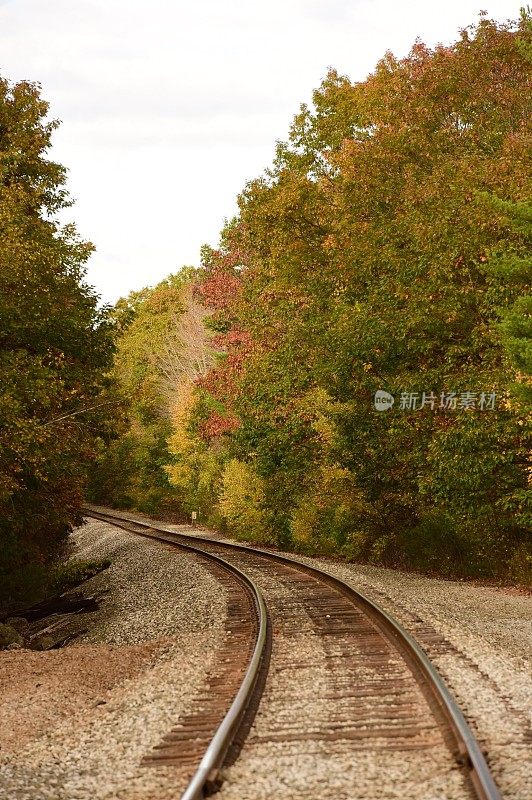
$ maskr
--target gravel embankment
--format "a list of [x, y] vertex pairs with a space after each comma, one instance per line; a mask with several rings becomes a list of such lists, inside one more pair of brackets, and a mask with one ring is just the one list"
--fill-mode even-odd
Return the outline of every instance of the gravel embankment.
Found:
[[[371, 597], [396, 617], [418, 639], [440, 671], [456, 698], [487, 754], [488, 760], [505, 800], [532, 800], [532, 766], [530, 758], [532, 739], [532, 678], [530, 660], [532, 633], [532, 597], [515, 589], [478, 586], [469, 583], [434, 579], [415, 574], [356, 564], [347, 564], [325, 559], [300, 558], [304, 561], [320, 565]], [[250, 788], [261, 770], [260, 763], [263, 756], [256, 750], [255, 756], [242, 759], [227, 772], [231, 780], [224, 786], [222, 797], [267, 797], [269, 790], [286, 795], [287, 783], [296, 797], [302, 775], [317, 770], [316, 759], [312, 753], [299, 761], [299, 767], [293, 773], [293, 760], [289, 752], [274, 753], [275, 765], [287, 764], [287, 778], [275, 777], [269, 789], [267, 784], [255, 795]], [[439, 773], [436, 765], [432, 777], [433, 785], [426, 784], [426, 800], [448, 800], [452, 795], [444, 784], [434, 785]], [[372, 782], [376, 764], [370, 760], [365, 764], [360, 760], [362, 783]], [[208, 536], [208, 531], [182, 526], [167, 525], [168, 529]], [[251, 733], [260, 730], [263, 708]], [[380, 794], [384, 797], [397, 795]]]
[[112, 558], [112, 566], [83, 585], [85, 593], [109, 589], [99, 610], [90, 614], [88, 633], [71, 646], [47, 652], [13, 651], [0, 653], [0, 701], [3, 724], [0, 730], [0, 796], [16, 800], [172, 800], [180, 794], [175, 769], [140, 767], [139, 762], [188, 709], [205, 682], [209, 667], [223, 638], [226, 609], [225, 590], [198, 560], [167, 547], [115, 529], [104, 523], [92, 521], [75, 532], [76, 558]]

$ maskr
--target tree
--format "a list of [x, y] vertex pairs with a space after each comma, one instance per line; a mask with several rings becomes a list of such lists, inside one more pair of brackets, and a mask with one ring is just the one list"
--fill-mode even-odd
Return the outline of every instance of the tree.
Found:
[[102, 441], [98, 459], [91, 475], [89, 495], [95, 501], [122, 507], [133, 507], [149, 513], [160, 513], [171, 510], [183, 512], [186, 505], [170, 483], [167, 469], [173, 460], [171, 436], [189, 387], [196, 376], [204, 373], [212, 362], [212, 356], [202, 322], [206, 312], [192, 296], [191, 287], [195, 272], [192, 268], [183, 268], [179, 273], [170, 276], [154, 287], [141, 290], [119, 300], [111, 314], [117, 333], [117, 349], [112, 374], [122, 396], [126, 419], [117, 427], [115, 440], [110, 446]]
[[105, 309], [98, 309], [94, 291], [84, 283], [85, 264], [94, 246], [78, 238], [74, 225], [59, 226], [56, 213], [70, 204], [65, 187], [65, 168], [45, 158], [57, 121], [45, 122], [49, 105], [41, 98], [39, 86], [25, 81], [12, 85], [0, 78], [0, 370], [2, 378], [0, 388], [0, 534], [2, 541], [0, 566], [2, 593], [14, 591], [16, 582], [7, 576], [34, 564], [43, 564], [58, 550], [73, 525], [80, 522], [80, 504], [87, 465], [90, 460], [95, 434], [105, 432], [109, 385], [105, 375], [112, 358], [113, 340]]
[[[519, 23], [500, 25], [483, 17], [451, 46], [430, 49], [418, 41], [404, 60], [387, 53], [366, 81], [354, 84], [332, 70], [314, 96], [314, 108], [302, 107], [268, 174], [248, 184], [239, 199], [239, 217], [223, 232], [220, 250], [211, 252], [204, 265], [203, 297], [214, 308], [213, 323], [224, 336], [225, 355], [201, 383], [238, 423], [226, 447], [231, 456], [249, 464], [263, 482], [264, 504], [272, 534], [283, 544], [301, 530], [301, 509], [316, 501], [318, 484], [332, 474], [342, 475], [342, 507], [347, 508], [338, 531], [338, 546], [349, 539], [348, 523], [361, 553], [381, 561], [419, 566], [415, 542], [436, 554], [440, 569], [451, 571], [474, 569], [489, 575], [527, 543], [523, 514], [515, 514], [515, 503], [527, 489], [525, 406], [512, 403], [510, 385], [522, 381], [527, 355], [529, 307], [521, 280], [509, 279], [509, 270], [522, 270], [527, 241], [523, 226], [530, 171], [530, 16], [524, 12]], [[453, 392], [494, 393], [498, 399], [495, 412], [470, 408], [400, 409], [398, 402], [387, 416], [374, 410], [371, 397], [380, 388], [394, 393]], [[364, 526], [358, 510], [372, 504]]]

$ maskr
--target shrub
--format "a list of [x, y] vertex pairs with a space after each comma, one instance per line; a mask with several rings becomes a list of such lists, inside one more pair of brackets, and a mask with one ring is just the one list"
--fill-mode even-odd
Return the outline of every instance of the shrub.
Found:
[[0, 624], [0, 649], [3, 649], [13, 644], [22, 644], [23, 640], [22, 638], [15, 628], [10, 625]]
[[437, 571], [445, 575], [462, 574], [467, 560], [467, 543], [464, 539], [456, 530], [456, 526], [452, 519], [443, 514], [434, 513], [426, 516], [417, 526], [399, 536], [398, 545], [405, 558], [405, 566], [414, 569]]
[[222, 478], [222, 488], [218, 506], [221, 514], [225, 519], [229, 530], [241, 539], [246, 539], [262, 543], [271, 543], [271, 538], [267, 533], [263, 508], [264, 498], [264, 488], [263, 481], [254, 471], [251, 466], [236, 459], [232, 459], [226, 464]]
[[56, 594], [60, 594], [80, 584], [106, 569], [111, 565], [110, 559], [98, 559], [96, 560], [73, 560], [57, 565], [51, 574], [49, 586], [51, 591]]
[[517, 582], [530, 587], [532, 586], [532, 547], [522, 542], [516, 549], [509, 563], [509, 574], [511, 578]]
[[296, 548], [308, 553], [341, 555], [352, 560], [359, 558], [367, 551], [370, 535], [369, 530], [374, 514], [350, 471], [337, 465], [322, 466], [314, 478], [308, 491], [300, 500], [292, 513], [291, 526], [292, 537]]

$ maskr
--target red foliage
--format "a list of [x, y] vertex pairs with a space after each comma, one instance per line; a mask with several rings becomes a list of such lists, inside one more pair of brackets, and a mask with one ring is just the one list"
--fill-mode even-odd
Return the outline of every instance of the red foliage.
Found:
[[199, 427], [198, 432], [201, 438], [208, 442], [225, 434], [234, 432], [238, 428], [240, 423], [237, 418], [231, 415], [225, 416], [213, 410], [207, 420], [202, 423]]
[[[202, 281], [196, 286], [195, 293], [202, 304], [213, 311], [213, 319], [227, 328], [226, 332], [217, 334], [212, 340], [213, 347], [228, 354], [223, 360], [210, 369], [206, 375], [196, 381], [198, 385], [222, 403], [230, 414], [233, 401], [238, 395], [238, 377], [242, 370], [244, 363], [253, 352], [254, 346], [251, 334], [236, 326], [234, 314], [239, 301], [244, 267], [247, 262], [246, 255], [240, 244], [240, 230], [226, 231], [224, 249], [207, 251], [204, 261], [204, 273]], [[206, 436], [211, 437], [228, 431], [238, 424], [236, 417], [223, 417], [219, 415], [212, 415], [204, 430]]]
[[240, 279], [237, 275], [226, 272], [221, 269], [216, 268], [210, 272], [203, 282], [197, 287], [197, 293], [204, 305], [215, 310], [227, 310], [234, 301], [238, 295], [241, 283]]
[[231, 399], [235, 397], [237, 392], [235, 381], [240, 366], [241, 358], [236, 359], [230, 354], [223, 363], [210, 369], [207, 374], [197, 380], [197, 385], [206, 391], [219, 401], [228, 405]]
[[232, 349], [236, 350], [240, 349], [250, 353], [253, 348], [253, 341], [251, 335], [245, 330], [236, 328], [232, 328], [228, 332], [219, 334], [212, 338], [212, 343], [215, 348], [226, 351]]

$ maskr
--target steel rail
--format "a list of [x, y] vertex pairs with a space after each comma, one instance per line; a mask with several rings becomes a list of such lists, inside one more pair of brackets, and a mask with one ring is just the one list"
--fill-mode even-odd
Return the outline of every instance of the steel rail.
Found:
[[[206, 749], [200, 763], [182, 795], [180, 800], [201, 800], [217, 786], [219, 773], [227, 753], [237, 733], [252, 699], [266, 651], [268, 625], [269, 621], [267, 608], [261, 590], [254, 581], [237, 567], [219, 556], [187, 543], [178, 542], [168, 536], [169, 532], [163, 530], [164, 536], [135, 531], [139, 535], [168, 543], [214, 561], [227, 571], [233, 574], [248, 588], [254, 601], [258, 624], [257, 636], [254, 649], [239, 689], [234, 699]], [[158, 531], [158, 529], [132, 519], [99, 513], [83, 508], [83, 514], [104, 521], [112, 519], [112, 524], [125, 530], [133, 531], [119, 522], [125, 522]]]
[[[329, 583], [345, 595], [350, 596], [378, 625], [381, 630], [398, 649], [408, 656], [408, 660], [426, 694], [428, 692], [443, 715], [455, 742], [454, 753], [457, 762], [466, 772], [478, 800], [502, 800], [502, 796], [494, 780], [482, 751], [456, 700], [423, 649], [409, 632], [375, 601], [327, 571], [307, 564], [294, 557], [250, 546], [168, 530], [124, 516], [115, 516], [116, 512], [109, 514], [90, 510], [88, 506], [83, 508], [85, 515], [111, 519], [125, 519], [138, 525], [160, 531], [174, 538], [182, 538], [212, 547], [226, 548], [290, 565]], [[193, 796], [187, 796], [185, 800], [192, 800]]]

